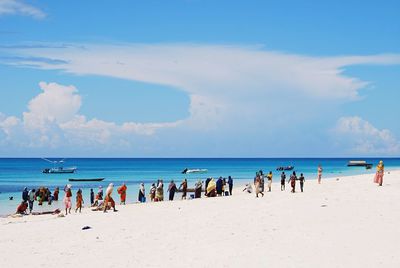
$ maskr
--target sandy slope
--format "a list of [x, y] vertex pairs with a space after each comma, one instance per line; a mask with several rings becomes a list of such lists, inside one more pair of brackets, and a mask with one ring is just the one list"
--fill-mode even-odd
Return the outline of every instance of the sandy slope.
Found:
[[[399, 228], [400, 212], [400, 171], [393, 171], [385, 176], [383, 188], [373, 184], [371, 174], [326, 180], [320, 186], [314, 181], [306, 181], [304, 193], [291, 194], [288, 186], [286, 192], [281, 192], [277, 183], [273, 184], [273, 192], [266, 193], [265, 197], [256, 199], [253, 194], [244, 194], [238, 188], [232, 197], [213, 198], [197, 200], [127, 205], [119, 208], [119, 212], [106, 214], [86, 210], [82, 213], [61, 218], [53, 216], [31, 216], [15, 219], [0, 219], [0, 267], [38, 267], [42, 266], [81, 267], [226, 267], [328, 267], [400, 267], [400, 232]], [[91, 230], [80, 230], [85, 225], [92, 226]]]

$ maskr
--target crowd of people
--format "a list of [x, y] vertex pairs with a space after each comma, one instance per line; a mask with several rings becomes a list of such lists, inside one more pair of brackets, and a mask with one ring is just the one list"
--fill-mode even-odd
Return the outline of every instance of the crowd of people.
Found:
[[[168, 200], [173, 201], [177, 192], [181, 193], [181, 200], [187, 199], [187, 193], [191, 192], [195, 193], [189, 198], [201, 198], [203, 191], [205, 197], [228, 196], [233, 194], [233, 180], [231, 176], [227, 178], [220, 177], [216, 180], [213, 178], [207, 178], [204, 183], [200, 180], [195, 183], [194, 188], [188, 188], [188, 182], [186, 178], [178, 186], [172, 179], [167, 187]], [[46, 201], [50, 206], [53, 201], [58, 201], [59, 197], [59, 187], [55, 188], [53, 194], [47, 187], [41, 187], [37, 190], [33, 189], [29, 190], [25, 187], [22, 193], [22, 201], [17, 210], [17, 214], [26, 214], [28, 209], [31, 214], [36, 200], [40, 206]], [[96, 195], [93, 189], [90, 189], [90, 203], [92, 210], [96, 210], [106, 212], [111, 209], [116, 212], [115, 202], [112, 196], [114, 188], [114, 184], [110, 183], [106, 190], [105, 197], [102, 186], [99, 187]], [[265, 180], [267, 180], [268, 193], [272, 191], [273, 174], [271, 170], [266, 176], [261, 169], [260, 171], [256, 172], [253, 183], [255, 190], [256, 197], [264, 196], [265, 186]], [[164, 184], [162, 178], [151, 185], [148, 198], [150, 202], [160, 202], [164, 201]], [[305, 180], [303, 173], [298, 177], [294, 170], [287, 181], [290, 185], [292, 194], [296, 192], [296, 182], [299, 181], [300, 191], [303, 192]], [[65, 209], [65, 214], [71, 213], [72, 203], [72, 186], [69, 184], [64, 187], [64, 196], [63, 201]], [[374, 182], [381, 186], [383, 182], [384, 168], [383, 160], [378, 165], [374, 178]], [[116, 189], [120, 199], [120, 204], [125, 206], [128, 186], [124, 183]], [[75, 212], [80, 212], [84, 204], [82, 189], [78, 189], [76, 193], [76, 203]], [[146, 192], [144, 182], [139, 185], [137, 202], [146, 203]], [[283, 171], [280, 175], [281, 191], [285, 191], [286, 181], [286, 173]], [[317, 171], [317, 180], [320, 185], [323, 170], [320, 164]], [[249, 193], [253, 192], [252, 184], [248, 183], [243, 190]]]

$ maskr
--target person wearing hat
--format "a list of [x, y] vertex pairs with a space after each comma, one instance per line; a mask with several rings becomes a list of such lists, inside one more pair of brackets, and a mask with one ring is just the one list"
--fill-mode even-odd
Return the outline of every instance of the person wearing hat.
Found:
[[378, 163], [377, 170], [374, 178], [374, 182], [378, 184], [380, 186], [382, 186], [383, 181], [384, 169], [384, 164], [382, 160]]

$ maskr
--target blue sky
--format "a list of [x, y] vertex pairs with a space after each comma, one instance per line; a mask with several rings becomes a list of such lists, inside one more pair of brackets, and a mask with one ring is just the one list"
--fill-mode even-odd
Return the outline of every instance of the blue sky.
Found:
[[398, 156], [400, 152], [400, 126], [397, 122], [400, 113], [396, 107], [400, 95], [398, 78], [400, 74], [400, 3], [396, 1], [273, 1], [219, 1], [187, 0], [165, 1], [46, 1], [0, 0], [0, 131], [0, 156], [91, 156], [180, 157], [362, 156]]

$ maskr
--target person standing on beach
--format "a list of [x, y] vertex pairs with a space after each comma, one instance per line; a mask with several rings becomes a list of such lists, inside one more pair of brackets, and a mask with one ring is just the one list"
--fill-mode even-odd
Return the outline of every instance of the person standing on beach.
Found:
[[222, 196], [223, 186], [223, 182], [222, 177], [219, 177], [219, 178], [216, 183], [216, 190], [217, 196]]
[[216, 195], [216, 183], [214, 179], [212, 178], [210, 178], [210, 180], [207, 186], [207, 197], [215, 197]]
[[69, 213], [67, 212], [71, 213], [71, 209], [72, 205], [71, 198], [72, 196], [71, 185], [69, 184], [64, 187], [65, 196], [64, 197], [64, 202], [66, 215]]
[[139, 202], [144, 203], [146, 202], [145, 193], [145, 188], [144, 183], [141, 183], [139, 188], [138, 199]]
[[32, 213], [34, 201], [35, 201], [35, 189], [31, 189], [28, 194], [28, 201], [30, 213]]
[[233, 180], [231, 176], [228, 176], [228, 182], [229, 190], [229, 194], [232, 195], [233, 185]]
[[302, 193], [303, 192], [303, 188], [305, 179], [303, 175], [303, 173], [301, 173], [299, 178], [298, 179], [300, 183], [300, 187]]
[[294, 170], [293, 173], [290, 177], [289, 181], [291, 185], [292, 189], [291, 192], [294, 193], [295, 193], [295, 187], [297, 178], [296, 173]]
[[164, 194], [163, 189], [163, 180], [159, 180], [157, 185], [156, 192], [156, 200], [158, 201], [162, 201], [164, 200], [163, 195]]
[[374, 178], [374, 182], [378, 184], [380, 186], [382, 186], [384, 173], [384, 164], [382, 160], [381, 160], [377, 166], [377, 170]]
[[27, 187], [24, 187], [24, 189], [22, 193], [22, 199], [25, 203], [26, 202], [29, 200], [29, 193]]
[[90, 203], [92, 207], [94, 203], [94, 192], [92, 188], [90, 190]]
[[263, 198], [264, 194], [262, 191], [261, 184], [261, 180], [260, 176], [257, 176], [255, 180], [255, 188], [256, 196], [258, 199], [258, 195], [261, 194]]
[[118, 212], [117, 211], [115, 207], [115, 202], [112, 197], [113, 187], [114, 187], [113, 183], [110, 183], [106, 191], [106, 193], [104, 203], [104, 208], [103, 212], [105, 213], [109, 204], [113, 209], [114, 212]]
[[271, 170], [267, 176], [268, 182], [268, 188], [269, 188], [268, 192], [271, 192], [272, 182], [273, 175]]
[[56, 187], [53, 194], [53, 199], [54, 201], [58, 201], [59, 197], [59, 187]]
[[175, 192], [177, 191], [177, 187], [175, 183], [174, 184], [174, 180], [171, 180], [170, 184], [169, 184], [167, 192], [169, 192], [169, 201], [173, 201], [174, 199]]
[[202, 185], [202, 181], [201, 180], [197, 180], [199, 181], [195, 184], [195, 198], [201, 198]]
[[281, 177], [281, 191], [285, 191], [286, 176], [285, 172], [282, 172]]
[[179, 189], [182, 189], [182, 198], [181, 198], [182, 200], [187, 198], [187, 179], [185, 178], [181, 184], [180, 183]]
[[82, 190], [80, 189], [78, 189], [76, 196], [76, 209], [75, 211], [77, 214], [78, 208], [80, 213], [81, 213], [81, 209], [84, 201], [83, 202]]
[[120, 196], [120, 204], [123, 205], [121, 204], [125, 205], [126, 199], [126, 195], [127, 187], [125, 183], [123, 183], [117, 190], [117, 191]]
[[321, 166], [322, 165], [318, 165], [318, 184], [322, 183], [321, 182], [322, 174], [323, 170]]
[[155, 200], [156, 187], [154, 183], [153, 183], [150, 189], [149, 195], [151, 203], [152, 202], [156, 201]]
[[208, 191], [207, 188], [208, 190], [208, 185], [211, 180], [211, 178], [207, 178], [205, 182], [205, 196], [208, 196]]

